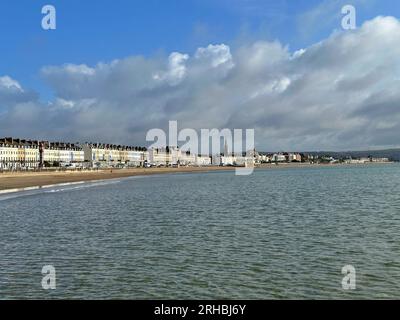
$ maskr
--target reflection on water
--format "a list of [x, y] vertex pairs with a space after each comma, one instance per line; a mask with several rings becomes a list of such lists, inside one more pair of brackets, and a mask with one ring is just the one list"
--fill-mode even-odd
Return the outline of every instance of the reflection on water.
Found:
[[[158, 176], [51, 188], [1, 196], [0, 209], [0, 298], [122, 298], [126, 299], [181, 298], [230, 298], [234, 299], [303, 298], [400, 298], [400, 204], [400, 165], [373, 166], [260, 170], [249, 176], [236, 176], [231, 172], [217, 172]], [[357, 290], [343, 292], [341, 268], [349, 263], [357, 270]], [[46, 291], [41, 288], [42, 267], [49, 264], [55, 266], [57, 274], [57, 290]]]

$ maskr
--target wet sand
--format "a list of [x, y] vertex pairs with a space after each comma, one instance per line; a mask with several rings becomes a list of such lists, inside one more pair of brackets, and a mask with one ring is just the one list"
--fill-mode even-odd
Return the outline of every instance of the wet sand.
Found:
[[[212, 166], [208, 167], [191, 167], [169, 168], [145, 168], [101, 170], [85, 171], [68, 171], [34, 172], [6, 172], [0, 173], [0, 190], [18, 189], [23, 188], [36, 187], [40, 187], [57, 184], [75, 182], [98, 180], [121, 178], [134, 176], [153, 175], [157, 174], [178, 173], [205, 172], [227, 170], [234, 170], [234, 167], [219, 167]], [[320, 164], [298, 163], [292, 163], [288, 164], [266, 164], [258, 166], [254, 169], [263, 168], [269, 168], [271, 169], [286, 168], [317, 167], [344, 166], [350, 166], [345, 164], [330, 164], [324, 165]], [[356, 166], [362, 166], [362, 164], [356, 164]]]

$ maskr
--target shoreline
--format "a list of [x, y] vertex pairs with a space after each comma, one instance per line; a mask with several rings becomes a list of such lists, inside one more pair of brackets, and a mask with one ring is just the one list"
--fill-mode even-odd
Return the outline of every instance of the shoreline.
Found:
[[100, 181], [138, 176], [142, 176], [177, 173], [194, 173], [199, 172], [222, 171], [233, 170], [233, 167], [182, 167], [180, 168], [144, 168], [103, 170], [67, 171], [43, 172], [14, 172], [0, 173], [0, 194], [50, 187], [57, 185]]
[[[83, 171], [67, 171], [45, 172], [14, 172], [0, 173], [0, 194], [12, 193], [21, 191], [32, 190], [66, 184], [76, 184], [80, 183], [114, 179], [141, 176], [165, 174], [182, 173], [210, 172], [217, 171], [233, 171], [236, 167], [221, 167], [212, 166], [208, 167], [191, 167], [169, 168], [144, 168], [103, 170]], [[319, 168], [323, 167], [352, 166], [379, 165], [384, 164], [391, 164], [394, 162], [387, 162], [383, 163], [353, 164], [318, 164], [302, 163], [268, 164], [257, 165], [254, 170], [263, 169], [272, 169], [295, 168], [312, 167]]]

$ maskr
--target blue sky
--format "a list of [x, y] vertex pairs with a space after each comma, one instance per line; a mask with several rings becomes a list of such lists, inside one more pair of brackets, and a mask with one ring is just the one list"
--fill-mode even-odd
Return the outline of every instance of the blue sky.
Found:
[[[256, 146], [262, 150], [332, 150], [378, 148], [399, 146], [400, 124], [400, 2], [396, 0], [138, 0], [45, 0], [2, 0], [0, 14], [0, 135], [50, 140], [91, 141], [145, 145], [146, 132], [153, 128], [166, 128], [169, 120], [177, 120], [182, 128], [255, 128]], [[57, 30], [44, 31], [41, 27], [42, 7], [48, 4], [55, 6], [57, 13]], [[356, 8], [357, 30], [341, 29], [341, 7], [350, 3]]]
[[[50, 90], [44, 86], [39, 76], [39, 69], [46, 65], [56, 65], [67, 63], [94, 65], [99, 62], [108, 62], [114, 59], [135, 55], [151, 56], [163, 52], [190, 52], [200, 46], [205, 46], [211, 43], [226, 43], [233, 46], [238, 42], [257, 40], [272, 40], [277, 39], [293, 51], [323, 39], [340, 26], [340, 9], [344, 3], [356, 3], [358, 24], [377, 15], [400, 15], [400, 6], [397, 0], [336, 1], [302, 0], [115, 0], [82, 1], [78, 0], [48, 0], [44, 1], [30, 0], [3, 0], [0, 5], [0, 37], [3, 49], [1, 54], [0, 65], [1, 72], [19, 80], [24, 86], [38, 90], [47, 98]], [[57, 10], [57, 31], [45, 31], [41, 29], [41, 7], [46, 4], [53, 4]], [[330, 15], [328, 20], [324, 14], [317, 14], [311, 22], [307, 15], [320, 9]]]

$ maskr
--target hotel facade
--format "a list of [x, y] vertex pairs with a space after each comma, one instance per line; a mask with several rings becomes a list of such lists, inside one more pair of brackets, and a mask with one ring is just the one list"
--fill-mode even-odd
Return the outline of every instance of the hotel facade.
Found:
[[81, 147], [77, 144], [54, 142], [32, 140], [16, 139], [10, 137], [6, 138], [0, 139], [0, 170], [25, 170], [43, 167], [55, 167], [78, 166], [83, 166], [84, 160], [84, 154]]
[[138, 167], [143, 166], [147, 158], [147, 152], [146, 148], [142, 147], [136, 147], [117, 145], [94, 143], [85, 143], [82, 147], [83, 152], [84, 156], [84, 161], [88, 163], [92, 167], [98, 168], [111, 167]]
[[34, 168], [38, 166], [40, 158], [39, 149], [39, 144], [37, 141], [25, 140], [9, 138], [0, 139], [0, 169], [13, 169]]
[[179, 147], [175, 147], [157, 148], [152, 148], [148, 150], [148, 164], [155, 166], [175, 166], [179, 165], [186, 166], [208, 166], [212, 164], [210, 156], [199, 155], [192, 153], [189, 151], [182, 151]]

